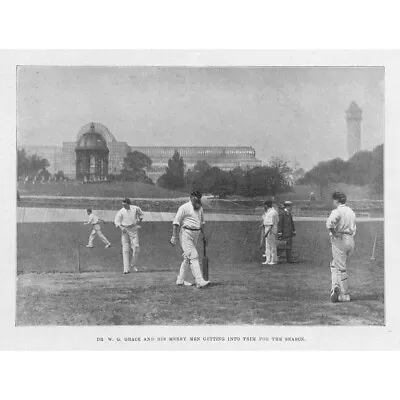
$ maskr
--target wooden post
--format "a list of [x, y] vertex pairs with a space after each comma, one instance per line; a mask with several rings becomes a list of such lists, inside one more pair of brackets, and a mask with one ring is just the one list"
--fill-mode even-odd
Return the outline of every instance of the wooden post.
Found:
[[79, 238], [77, 241], [77, 259], [78, 273], [82, 272], [80, 270], [80, 250], [79, 246], [80, 248]]
[[373, 247], [371, 259], [373, 262], [375, 259], [375, 253], [377, 240], [377, 236], [375, 236]]

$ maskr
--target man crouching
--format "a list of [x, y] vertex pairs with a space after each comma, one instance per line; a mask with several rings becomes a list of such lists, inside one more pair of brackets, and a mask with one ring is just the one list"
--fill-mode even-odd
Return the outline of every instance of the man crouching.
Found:
[[170, 242], [173, 246], [177, 244], [177, 235], [180, 227], [179, 236], [180, 242], [183, 252], [183, 261], [180, 268], [180, 272], [177, 278], [176, 284], [179, 285], [191, 286], [191, 283], [185, 281], [185, 277], [188, 267], [190, 266], [197, 288], [203, 288], [211, 282], [204, 280], [200, 269], [199, 256], [196, 246], [201, 232], [205, 241], [206, 239], [204, 232], [204, 215], [201, 201], [202, 195], [199, 191], [193, 191], [190, 196], [190, 201], [180, 206], [173, 222], [173, 232]]

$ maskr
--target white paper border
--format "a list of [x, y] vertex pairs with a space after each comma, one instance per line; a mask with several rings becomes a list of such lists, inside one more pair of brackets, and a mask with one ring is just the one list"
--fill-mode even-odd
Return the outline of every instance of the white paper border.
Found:
[[400, 85], [400, 53], [395, 51], [220, 51], [114, 51], [8, 51], [0, 53], [0, 85], [2, 96], [0, 102], [0, 113], [3, 129], [1, 140], [1, 158], [8, 168], [2, 168], [2, 181], [7, 192], [12, 194], [16, 192], [15, 173], [15, 150], [16, 108], [15, 75], [16, 65], [118, 65], [255, 66], [384, 66], [386, 79], [385, 138], [385, 215], [394, 217], [385, 219], [385, 295], [386, 327], [274, 327], [251, 326], [135, 327], [14, 327], [15, 305], [15, 266], [16, 252], [15, 195], [2, 196], [3, 238], [1, 243], [5, 267], [0, 270], [0, 349], [33, 349], [116, 350], [141, 350], [150, 349], [149, 345], [126, 343], [103, 344], [95, 341], [98, 336], [122, 337], [127, 336], [252, 336], [304, 336], [307, 341], [299, 343], [248, 343], [242, 341], [238, 343], [223, 343], [202, 341], [198, 344], [187, 343], [152, 344], [151, 350], [333, 350], [400, 349], [399, 291], [397, 290], [399, 257], [396, 253], [396, 211], [394, 203], [399, 194], [394, 182], [400, 171], [396, 158], [396, 145], [399, 122], [398, 112], [399, 106], [398, 96]]

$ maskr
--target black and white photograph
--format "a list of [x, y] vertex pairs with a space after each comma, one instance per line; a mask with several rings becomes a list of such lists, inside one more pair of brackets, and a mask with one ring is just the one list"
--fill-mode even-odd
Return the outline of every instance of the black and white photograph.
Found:
[[264, 327], [266, 341], [272, 341], [267, 327], [385, 327], [384, 186], [385, 124], [385, 68], [384, 64], [298, 65], [139, 65], [113, 65], [111, 57], [107, 65], [60, 65], [20, 64], [16, 66], [16, 221], [17, 225], [15, 327], [202, 327], [213, 327], [213, 336], [228, 340], [217, 327]]

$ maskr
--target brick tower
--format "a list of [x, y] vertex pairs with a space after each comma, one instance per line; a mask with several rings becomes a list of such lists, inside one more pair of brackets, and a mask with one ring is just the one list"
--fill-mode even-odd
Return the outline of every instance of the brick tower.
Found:
[[348, 158], [350, 158], [357, 152], [361, 150], [361, 131], [362, 111], [360, 107], [353, 101], [346, 112], [347, 128], [347, 144]]

